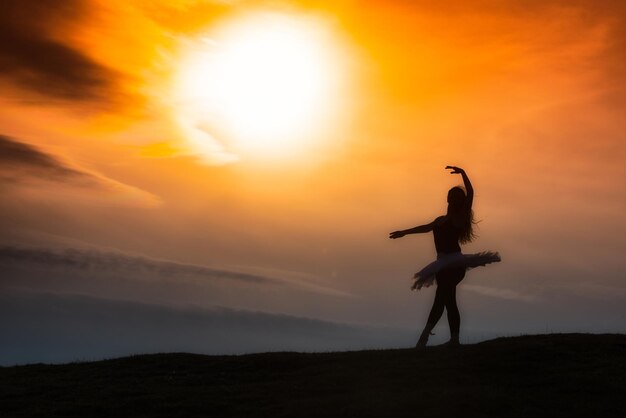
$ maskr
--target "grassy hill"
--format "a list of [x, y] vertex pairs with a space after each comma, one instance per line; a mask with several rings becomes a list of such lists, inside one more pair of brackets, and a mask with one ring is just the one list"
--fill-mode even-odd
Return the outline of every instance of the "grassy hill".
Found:
[[555, 334], [498, 339], [458, 348], [435, 347], [420, 351], [409, 349], [309, 354], [284, 352], [234, 356], [209, 356], [177, 353], [169, 354], [141, 355], [105, 361], [59, 365], [32, 365], [0, 368], [0, 416], [167, 416], [225, 416], [320, 417], [347, 416], [370, 417], [403, 416], [426, 417], [449, 416], [469, 417], [480, 416], [507, 417], [561, 416], [626, 416], [626, 335]]

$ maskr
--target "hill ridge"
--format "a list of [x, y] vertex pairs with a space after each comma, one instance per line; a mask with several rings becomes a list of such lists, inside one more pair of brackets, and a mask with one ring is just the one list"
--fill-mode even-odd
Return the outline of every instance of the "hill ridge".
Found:
[[146, 354], [92, 362], [51, 365], [40, 364], [0, 368], [0, 416], [66, 416], [70, 415], [123, 416], [335, 416], [527, 416], [531, 414], [541, 416], [623, 416], [626, 406], [626, 334], [581, 334], [571, 333], [503, 337], [457, 348], [431, 347], [420, 351], [409, 348], [319, 353], [277, 352], [221, 356], [184, 353]]

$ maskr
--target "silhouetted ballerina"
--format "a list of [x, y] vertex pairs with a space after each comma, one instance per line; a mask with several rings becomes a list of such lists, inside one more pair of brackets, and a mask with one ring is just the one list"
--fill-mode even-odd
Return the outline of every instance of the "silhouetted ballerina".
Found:
[[423, 287], [431, 286], [436, 278], [437, 288], [434, 302], [425, 327], [417, 343], [416, 348], [425, 347], [433, 329], [446, 309], [450, 331], [450, 340], [445, 344], [454, 346], [459, 345], [460, 316], [456, 301], [456, 287], [464, 277], [467, 269], [501, 261], [499, 254], [495, 252], [483, 252], [475, 254], [462, 254], [460, 244], [471, 242], [476, 236], [473, 230], [474, 222], [472, 207], [474, 192], [468, 176], [462, 168], [447, 165], [446, 169], [452, 169], [451, 174], [461, 174], [467, 194], [461, 187], [454, 187], [449, 190], [447, 198], [448, 206], [446, 215], [438, 217], [431, 223], [405, 230], [395, 231], [389, 234], [391, 239], [400, 238], [408, 234], [433, 232], [437, 258], [414, 275], [415, 281], [411, 289], [418, 290]]

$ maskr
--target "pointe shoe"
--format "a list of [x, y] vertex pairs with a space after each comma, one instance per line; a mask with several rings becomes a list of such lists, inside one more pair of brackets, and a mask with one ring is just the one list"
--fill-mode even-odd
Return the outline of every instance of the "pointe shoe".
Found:
[[424, 331], [421, 335], [415, 347], [417, 349], [424, 349], [426, 346], [430, 335], [436, 335], [433, 333]]
[[416, 343], [415, 348], [415, 349], [420, 350], [425, 349], [427, 344], [427, 341], [422, 341], [421, 339]]

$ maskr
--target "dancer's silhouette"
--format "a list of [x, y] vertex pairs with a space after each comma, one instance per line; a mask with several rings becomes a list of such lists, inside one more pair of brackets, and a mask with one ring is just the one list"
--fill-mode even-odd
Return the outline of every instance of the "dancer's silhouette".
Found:
[[449, 190], [447, 198], [448, 206], [446, 215], [438, 217], [431, 223], [404, 230], [391, 232], [389, 237], [393, 239], [400, 238], [408, 234], [433, 232], [435, 245], [437, 253], [437, 260], [431, 263], [414, 275], [415, 282], [411, 289], [418, 290], [424, 286], [431, 286], [436, 277], [437, 288], [434, 302], [425, 327], [417, 343], [416, 348], [425, 347], [433, 329], [446, 308], [451, 337], [446, 345], [459, 345], [460, 316], [456, 301], [456, 287], [464, 277], [467, 269], [499, 261], [501, 256], [496, 252], [486, 252], [462, 255], [460, 245], [471, 241], [476, 237], [473, 230], [474, 223], [472, 207], [474, 193], [470, 180], [462, 168], [447, 165], [446, 169], [452, 169], [451, 174], [461, 174], [467, 194], [461, 187], [454, 187]]

